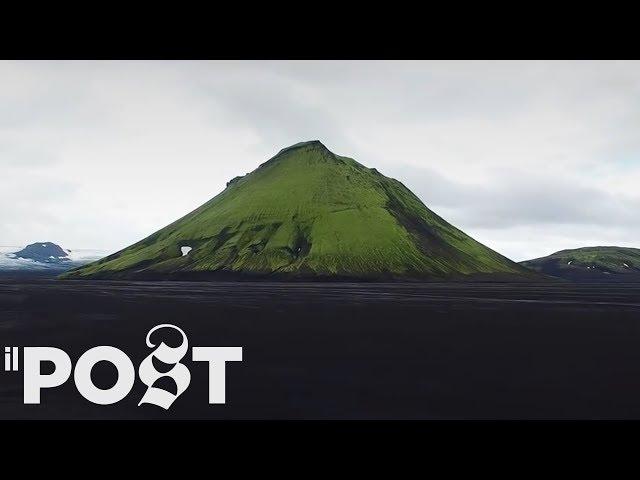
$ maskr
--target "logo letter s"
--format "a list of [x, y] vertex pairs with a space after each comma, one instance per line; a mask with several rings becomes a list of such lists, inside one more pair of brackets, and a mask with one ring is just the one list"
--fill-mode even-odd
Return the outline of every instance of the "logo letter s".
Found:
[[[156, 347], [150, 340], [151, 334], [155, 331], [164, 328], [171, 328], [177, 330], [182, 335], [182, 342], [179, 346], [174, 348], [168, 346], [163, 342], [157, 347], [155, 351], [145, 358], [140, 365], [138, 373], [141, 380], [148, 388], [140, 401], [139, 406], [145, 403], [153, 404], [161, 407], [167, 410], [177, 398], [186, 390], [190, 383], [191, 377], [190, 373], [186, 366], [178, 362], [186, 355], [188, 348], [188, 343], [186, 335], [183, 330], [173, 325], [167, 324], [162, 324], [151, 329], [146, 336], [146, 343], [149, 348]], [[171, 377], [176, 384], [177, 390], [175, 395], [165, 390], [153, 386], [156, 381], [164, 377]], [[158, 372], [153, 365], [153, 357], [166, 364], [174, 364], [173, 368], [165, 373]]]

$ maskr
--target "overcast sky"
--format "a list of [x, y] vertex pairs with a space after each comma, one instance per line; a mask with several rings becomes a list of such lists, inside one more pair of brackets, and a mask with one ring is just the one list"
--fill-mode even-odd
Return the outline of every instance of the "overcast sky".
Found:
[[230, 178], [249, 172], [284, 147], [300, 141], [318, 139], [337, 154], [346, 155], [405, 183], [434, 211], [481, 242], [517, 261], [537, 257], [562, 249], [591, 245], [640, 246], [640, 62], [121, 62], [0, 62], [0, 245], [21, 245], [38, 241], [53, 241], [67, 248], [121, 249], [180, 217], [221, 191]]

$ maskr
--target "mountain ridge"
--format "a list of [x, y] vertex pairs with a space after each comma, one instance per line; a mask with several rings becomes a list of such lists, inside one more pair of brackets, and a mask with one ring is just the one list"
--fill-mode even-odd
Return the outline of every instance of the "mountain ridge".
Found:
[[629, 247], [607, 246], [591, 246], [572, 249], [566, 249], [555, 252], [547, 256], [519, 262], [524, 266], [543, 274], [574, 281], [608, 282], [613, 281], [640, 281], [640, 249]]

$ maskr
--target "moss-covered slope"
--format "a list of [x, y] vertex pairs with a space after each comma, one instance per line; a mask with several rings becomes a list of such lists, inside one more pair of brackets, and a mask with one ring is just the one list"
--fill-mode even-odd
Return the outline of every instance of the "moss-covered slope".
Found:
[[218, 278], [240, 276], [264, 276], [274, 278], [357, 278], [380, 279], [464, 276], [471, 274], [527, 274], [527, 270], [474, 240], [436, 215], [402, 184], [360, 164], [352, 159], [334, 154], [318, 141], [297, 144], [287, 148], [246, 176], [233, 178], [225, 190], [194, 211], [141, 241], [113, 255], [65, 274], [66, 278]]

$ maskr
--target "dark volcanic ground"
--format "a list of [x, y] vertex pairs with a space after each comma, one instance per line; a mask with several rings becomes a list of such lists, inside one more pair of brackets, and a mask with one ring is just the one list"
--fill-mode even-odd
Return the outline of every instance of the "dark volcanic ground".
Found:
[[[244, 362], [227, 364], [227, 405], [207, 405], [207, 365], [190, 361], [190, 352], [183, 361], [192, 371], [191, 385], [168, 412], [151, 405], [136, 406], [146, 388], [138, 379], [130, 395], [112, 407], [93, 405], [78, 394], [71, 377], [64, 386], [43, 391], [41, 405], [22, 405], [22, 373], [0, 371], [0, 418], [372, 419], [615, 418], [640, 418], [640, 284], [478, 284], [230, 283], [66, 281], [17, 278], [0, 280], [0, 335], [2, 346], [57, 346], [67, 350], [74, 362], [90, 346], [113, 345], [128, 353], [136, 367], [150, 351], [145, 344], [146, 331], [158, 323], [173, 323], [186, 330], [191, 346], [243, 346]], [[115, 369], [94, 368], [95, 383], [107, 387], [115, 381]]]

